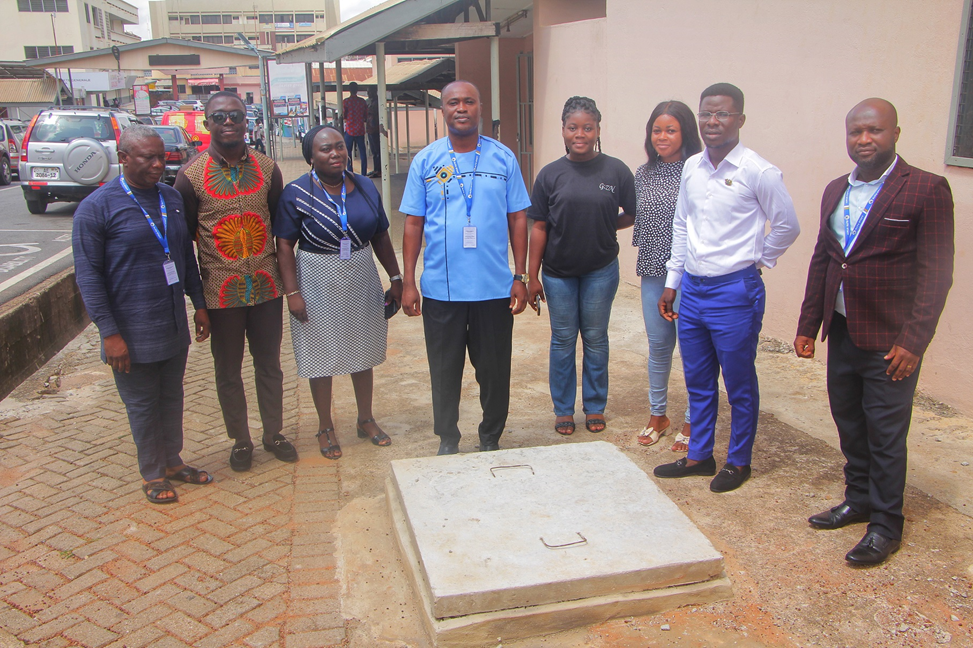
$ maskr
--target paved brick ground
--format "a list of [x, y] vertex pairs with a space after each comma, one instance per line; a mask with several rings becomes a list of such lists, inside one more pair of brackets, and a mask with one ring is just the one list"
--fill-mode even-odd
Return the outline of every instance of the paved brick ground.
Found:
[[[134, 444], [109, 369], [98, 360], [98, 332], [92, 325], [0, 406], [0, 645], [154, 648], [189, 646], [204, 648], [234, 645], [291, 648], [345, 644], [345, 624], [340, 614], [331, 525], [337, 510], [340, 487], [336, 464], [306, 453], [298, 464], [283, 464], [258, 448], [252, 472], [234, 474], [225, 463], [229, 449], [213, 384], [213, 367], [208, 343], [192, 345], [185, 382], [185, 460], [216, 475], [214, 486], [177, 486], [181, 502], [173, 506], [147, 505], [139, 487]], [[313, 447], [314, 409], [304, 381], [298, 381], [287, 331], [281, 357], [285, 375], [285, 433], [302, 447]], [[252, 368], [247, 357], [245, 371], [253, 435], [259, 439], [260, 427], [252, 385]], [[286, 181], [295, 178], [305, 167], [288, 146], [282, 168]]]

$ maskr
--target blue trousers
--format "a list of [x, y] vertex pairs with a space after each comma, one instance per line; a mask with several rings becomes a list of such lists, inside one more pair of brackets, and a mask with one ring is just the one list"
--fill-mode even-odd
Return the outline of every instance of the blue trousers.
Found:
[[549, 365], [549, 380], [555, 416], [574, 415], [577, 386], [576, 352], [579, 332], [582, 339], [583, 352], [582, 397], [583, 411], [587, 414], [604, 413], [607, 401], [609, 378], [608, 372], [609, 350], [608, 326], [614, 297], [619, 283], [619, 265], [617, 258], [605, 267], [578, 277], [560, 278], [543, 275], [543, 284], [549, 309], [552, 332]]
[[701, 277], [683, 274], [681, 304], [677, 321], [692, 422], [692, 432], [688, 455], [691, 460], [705, 460], [713, 455], [719, 400], [718, 381], [721, 369], [731, 408], [731, 430], [727, 463], [738, 466], [750, 465], [759, 412], [759, 391], [755, 363], [756, 354], [765, 306], [765, 287], [755, 266], [720, 277]]
[[188, 346], [169, 359], [150, 363], [132, 363], [129, 373], [113, 372], [117, 390], [125, 406], [137, 452], [140, 474], [144, 480], [151, 481], [165, 477], [167, 467], [174, 468], [183, 464], [180, 454], [183, 447], [183, 412], [184, 398], [183, 383], [188, 353]]
[[344, 133], [344, 137], [348, 154], [348, 171], [353, 171], [353, 148], [357, 146], [360, 159], [361, 169], [361, 175], [367, 175], [367, 157], [365, 141], [365, 135], [355, 136]]

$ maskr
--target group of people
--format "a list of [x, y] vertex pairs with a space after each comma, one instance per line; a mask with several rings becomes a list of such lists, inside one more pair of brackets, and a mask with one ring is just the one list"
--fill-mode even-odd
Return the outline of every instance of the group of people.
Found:
[[[358, 407], [357, 434], [382, 447], [392, 442], [372, 416], [373, 368], [386, 359], [387, 320], [400, 305], [408, 316], [422, 316], [431, 382], [434, 425], [441, 455], [460, 452], [459, 408], [463, 369], [468, 352], [480, 390], [479, 451], [497, 451], [509, 409], [513, 319], [527, 307], [551, 311], [550, 386], [556, 433], [575, 432], [577, 337], [583, 339], [582, 406], [589, 432], [606, 430], [610, 314], [619, 279], [617, 230], [632, 226], [647, 337], [650, 417], [637, 439], [653, 446], [672, 426], [667, 414], [668, 381], [678, 332], [689, 405], [672, 449], [688, 456], [654, 469], [660, 479], [712, 475], [711, 491], [731, 492], [748, 480], [759, 409], [756, 353], [766, 301], [761, 271], [773, 267], [801, 232], [780, 170], [740, 143], [745, 117], [743, 92], [724, 82], [703, 90], [697, 113], [678, 100], [659, 103], [646, 123], [646, 162], [633, 174], [624, 163], [600, 151], [601, 112], [589, 97], [571, 97], [561, 113], [566, 155], [542, 168], [529, 194], [515, 156], [504, 144], [479, 134], [481, 100], [475, 85], [456, 80], [442, 90], [442, 111], [448, 135], [421, 150], [411, 164], [399, 211], [405, 214], [401, 275], [388, 231], [390, 222], [372, 182], [350, 171], [350, 134], [325, 125], [313, 128], [302, 143], [310, 171], [285, 187], [275, 162], [243, 145], [244, 106], [235, 94], [215, 93], [205, 108], [212, 146], [181, 172], [173, 191], [158, 184], [165, 153], [152, 129], [130, 127], [119, 144], [125, 174], [84, 201], [75, 216], [74, 244], [78, 283], [128, 412], [147, 498], [157, 504], [177, 501], [172, 480], [203, 484], [213, 477], [182, 462], [182, 382], [189, 339], [184, 294], [193, 300], [197, 341], [211, 338], [219, 398], [232, 448], [229, 461], [234, 470], [249, 469], [253, 451], [240, 372], [245, 339], [254, 361], [264, 447], [282, 461], [297, 461], [297, 452], [282, 434], [282, 381], [279, 361], [283, 300], [287, 302], [299, 375], [309, 379], [319, 419], [317, 435], [322, 456], [338, 460], [341, 449], [331, 416], [332, 376], [351, 374]], [[845, 557], [852, 564], [879, 564], [897, 549], [901, 538], [907, 435], [918, 371], [952, 283], [952, 199], [945, 179], [909, 166], [895, 152], [897, 114], [889, 102], [870, 98], [852, 109], [846, 120], [848, 152], [857, 167], [827, 186], [794, 347], [799, 357], [813, 357], [817, 331], [832, 340], [828, 361], [828, 391], [846, 462], [845, 502], [808, 520], [812, 526], [828, 529], [868, 521], [866, 536]], [[732, 416], [726, 462], [718, 472], [713, 452], [722, 372]], [[374, 257], [389, 275], [391, 289], [383, 294]], [[422, 280], [415, 274], [424, 241]]]

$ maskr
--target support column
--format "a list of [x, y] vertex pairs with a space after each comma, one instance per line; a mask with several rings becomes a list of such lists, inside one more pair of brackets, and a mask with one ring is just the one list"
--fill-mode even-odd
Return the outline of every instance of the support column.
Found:
[[313, 68], [312, 63], [306, 61], [305, 66], [306, 98], [308, 103], [308, 110], [307, 115], [309, 128], [313, 125], [311, 117], [312, 117], [314, 111], [313, 78]]
[[336, 83], [336, 103], [337, 105], [336, 120], [335, 126], [344, 133], [343, 122], [343, 92], [342, 71], [341, 60], [339, 59], [335, 61]]
[[320, 116], [321, 124], [323, 125], [327, 123], [327, 114], [325, 80], [325, 66], [323, 61], [319, 63], [320, 91], [320, 99], [321, 105]]
[[492, 130], [492, 138], [500, 140], [500, 100], [499, 37], [490, 37], [491, 80], [491, 108]]
[[387, 114], [385, 53], [384, 42], [375, 43], [376, 54], [376, 72], [378, 87], [380, 138], [382, 199], [387, 213], [391, 214], [393, 207], [391, 203], [388, 150], [388, 124]]
[[431, 142], [430, 138], [429, 115], [429, 93], [428, 89], [423, 91], [424, 95], [425, 119], [425, 125], [426, 145], [428, 146]]
[[179, 100], [178, 88], [177, 77], [174, 73], [171, 77], [171, 88], [172, 100]]
[[225, 74], [221, 73], [218, 76], [218, 82], [220, 92], [225, 90], [225, 82], [224, 75]]
[[400, 144], [399, 131], [398, 104], [398, 96], [393, 94], [393, 120], [395, 125], [394, 134], [395, 158], [395, 173], [400, 174], [399, 161]]
[[411, 164], [412, 157], [411, 156], [411, 143], [410, 126], [411, 108], [409, 104], [405, 104], [405, 134], [407, 153], [407, 163]]

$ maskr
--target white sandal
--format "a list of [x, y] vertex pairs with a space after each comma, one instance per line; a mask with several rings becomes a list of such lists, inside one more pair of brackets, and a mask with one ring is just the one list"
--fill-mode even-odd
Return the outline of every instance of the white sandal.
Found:
[[669, 426], [661, 430], [657, 430], [651, 427], [646, 426], [638, 433], [637, 438], [639, 444], [646, 447], [654, 445], [663, 437], [669, 429]]
[[[686, 436], [679, 432], [674, 439], [673, 446], [669, 449], [673, 452], [687, 452], [689, 444], [690, 438], [689, 436]], [[687, 451], [679, 450], [675, 450], [675, 445], [680, 443], [684, 443], [687, 447]]]

